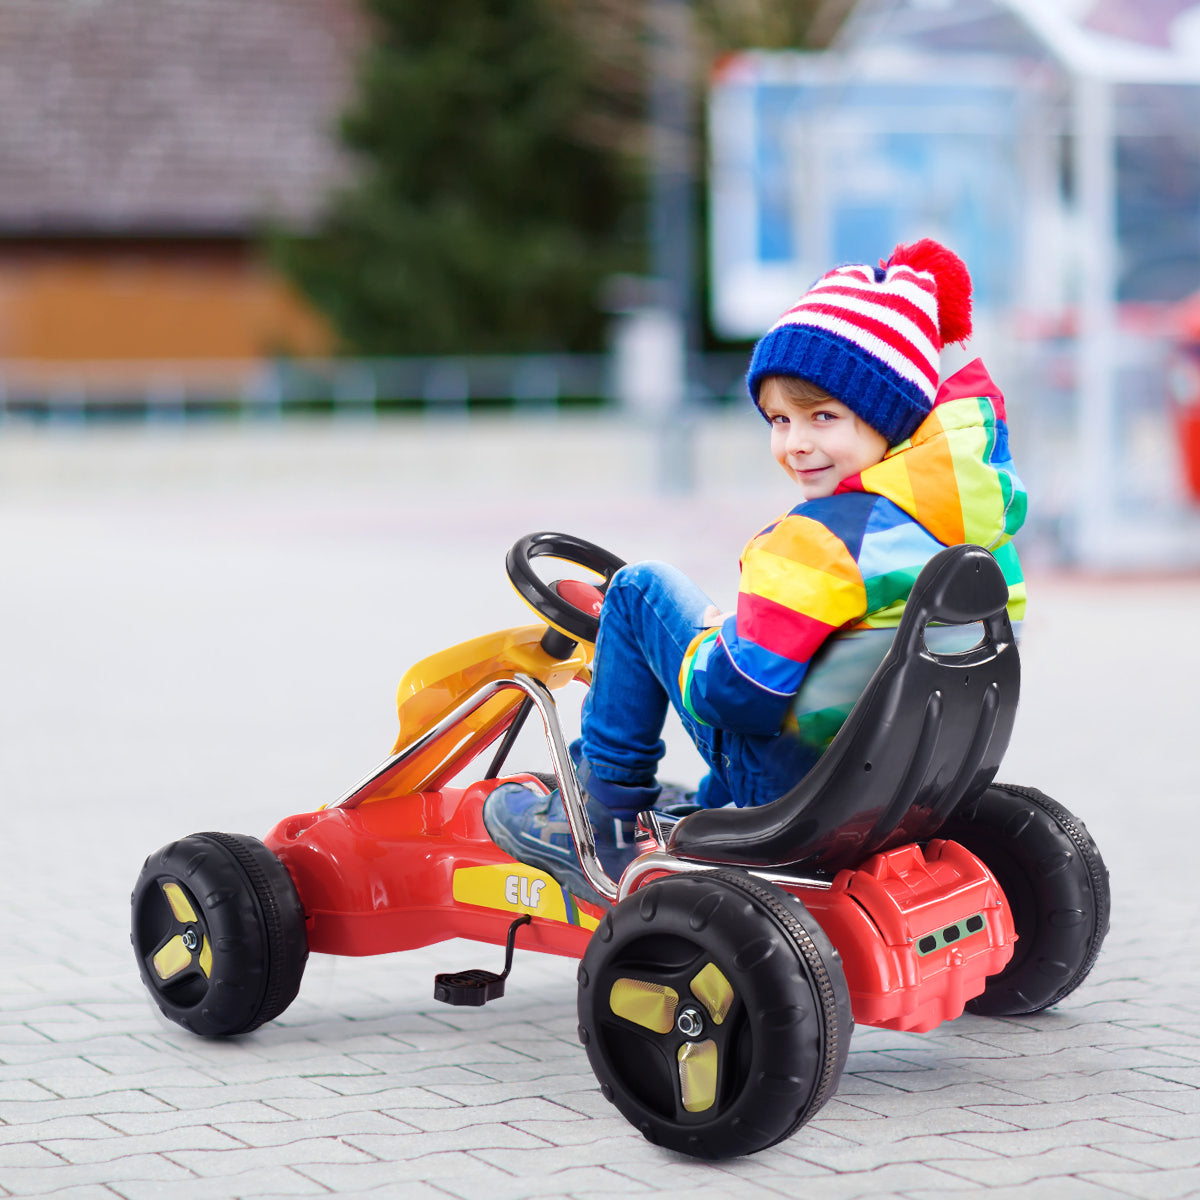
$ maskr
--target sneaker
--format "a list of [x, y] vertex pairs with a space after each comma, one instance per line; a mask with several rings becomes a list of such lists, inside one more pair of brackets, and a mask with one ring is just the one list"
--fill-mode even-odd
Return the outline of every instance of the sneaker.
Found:
[[[519, 783], [500, 784], [488, 796], [483, 809], [483, 820], [488, 833], [499, 848], [517, 860], [547, 872], [574, 895], [595, 904], [606, 905], [610, 903], [592, 888], [583, 872], [570, 831], [563, 802], [557, 788], [547, 795]], [[635, 842], [635, 820], [620, 817], [585, 793], [587, 815], [592, 825], [598, 855], [605, 872], [616, 882], [637, 853]]]

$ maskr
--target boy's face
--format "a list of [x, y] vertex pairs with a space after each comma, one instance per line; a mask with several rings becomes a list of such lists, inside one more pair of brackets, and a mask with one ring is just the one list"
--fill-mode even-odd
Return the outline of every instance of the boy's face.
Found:
[[806, 501], [831, 495], [842, 481], [881, 461], [889, 447], [883, 435], [860, 419], [845, 405], [831, 396], [812, 400], [799, 400], [788, 393], [777, 378], [771, 377], [763, 382], [759, 396], [759, 407], [770, 423], [772, 455], [800, 488]]

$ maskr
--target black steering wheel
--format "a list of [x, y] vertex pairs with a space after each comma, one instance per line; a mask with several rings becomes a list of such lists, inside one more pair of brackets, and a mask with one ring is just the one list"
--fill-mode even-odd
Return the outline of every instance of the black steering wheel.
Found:
[[[599, 614], [604, 592], [614, 573], [624, 565], [624, 560], [594, 544], [572, 535], [552, 532], [538, 532], [521, 537], [508, 552], [505, 562], [508, 576], [516, 591], [531, 608], [561, 634], [577, 641], [594, 643], [599, 632]], [[580, 566], [602, 577], [603, 582], [598, 586], [572, 578], [546, 583], [533, 571], [532, 560], [539, 557], [551, 557]]]

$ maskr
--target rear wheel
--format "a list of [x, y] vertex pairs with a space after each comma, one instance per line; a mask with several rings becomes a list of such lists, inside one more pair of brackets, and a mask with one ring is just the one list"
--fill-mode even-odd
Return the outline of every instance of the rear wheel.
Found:
[[755, 1152], [784, 1139], [815, 1114], [835, 1092], [846, 1058], [853, 1023], [848, 990], [836, 950], [799, 900], [780, 889], [735, 870], [672, 876], [651, 883], [609, 911], [593, 935], [579, 969], [580, 1036], [603, 1093], [651, 1142], [697, 1157], [718, 1158]]
[[132, 942], [143, 981], [160, 1009], [170, 1019], [200, 1036], [214, 1037], [249, 1032], [281, 1014], [297, 994], [308, 954], [304, 913], [289, 874], [277, 857], [254, 837], [210, 832], [195, 834], [168, 845], [148, 857], [132, 893]]
[[984, 993], [967, 1003], [967, 1010], [981, 1015], [1002, 1016], [1037, 1012], [1059, 1002], [1081, 984], [1094, 965], [1109, 926], [1110, 896], [1108, 873], [1096, 844], [1082, 823], [1060, 804], [1036, 789], [995, 784], [954, 813], [937, 835], [960, 843], [982, 860], [996, 877], [1011, 907], [1018, 938], [1011, 961], [1001, 973], [988, 978]]

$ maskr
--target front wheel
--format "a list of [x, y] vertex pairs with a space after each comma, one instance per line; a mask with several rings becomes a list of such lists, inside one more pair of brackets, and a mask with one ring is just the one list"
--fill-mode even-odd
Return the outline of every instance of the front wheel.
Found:
[[289, 873], [276, 856], [259, 840], [241, 835], [208, 832], [194, 834], [164, 847], [147, 858], [132, 893], [132, 941], [142, 979], [159, 1008], [168, 1018], [200, 1036], [216, 1037], [250, 1032], [282, 1013], [298, 992], [308, 952], [304, 913]]
[[756, 1152], [780, 1141], [808, 1121], [834, 1093], [845, 1062], [853, 1024], [848, 990], [837, 952], [800, 901], [782, 890], [736, 870], [667, 877], [648, 884], [605, 915], [591, 939], [579, 969], [579, 1033], [603, 1093], [650, 1142], [696, 1157], [719, 1158]]
[[1081, 821], [1057, 802], [1036, 789], [997, 784], [958, 809], [938, 832], [938, 836], [958, 842], [980, 858], [996, 877], [1011, 906], [1017, 938], [1013, 957], [1002, 972], [988, 978], [984, 992], [967, 1003], [967, 1010], [980, 1015], [1005, 1016], [1037, 1012], [1058, 1003], [1081, 984], [1094, 965], [1109, 927], [1110, 893], [1108, 873], [1097, 846]]

